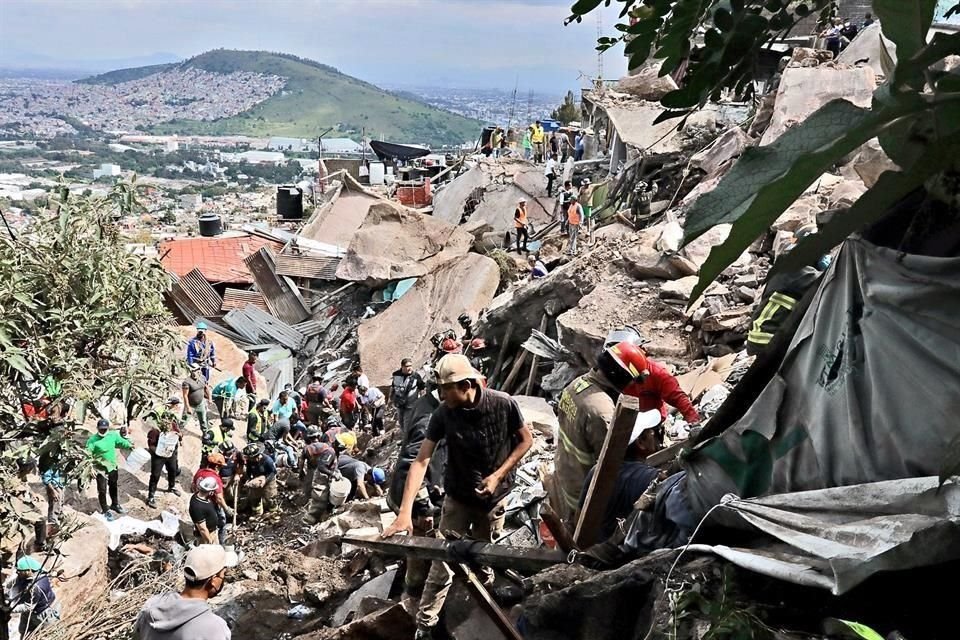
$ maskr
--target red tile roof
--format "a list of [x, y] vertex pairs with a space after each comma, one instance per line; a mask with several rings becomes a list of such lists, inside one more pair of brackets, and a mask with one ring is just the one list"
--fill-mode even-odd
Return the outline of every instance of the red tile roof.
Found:
[[169, 271], [182, 276], [195, 268], [199, 270], [210, 283], [253, 283], [252, 276], [242, 260], [265, 245], [277, 254], [283, 247], [283, 243], [252, 235], [234, 237], [206, 237], [175, 239], [162, 242], [159, 249], [162, 265]]

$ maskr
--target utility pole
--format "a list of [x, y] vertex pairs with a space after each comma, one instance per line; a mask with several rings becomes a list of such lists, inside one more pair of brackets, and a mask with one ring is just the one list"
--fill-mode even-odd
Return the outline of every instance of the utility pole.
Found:
[[[595, 12], [596, 16], [597, 34], [597, 40], [602, 36], [602, 27], [601, 10], [598, 8]], [[598, 65], [598, 81], [603, 81], [603, 53], [598, 51], [597, 57]]]

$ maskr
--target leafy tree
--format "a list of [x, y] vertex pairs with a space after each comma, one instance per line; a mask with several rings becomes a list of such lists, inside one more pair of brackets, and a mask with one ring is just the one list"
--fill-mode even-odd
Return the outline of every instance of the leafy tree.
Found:
[[[171, 372], [171, 356], [176, 343], [172, 320], [162, 297], [170, 282], [160, 263], [127, 252], [114, 219], [137, 208], [134, 183], [119, 183], [103, 198], [79, 198], [62, 187], [52, 203], [52, 210], [40, 215], [30, 235], [0, 234], [0, 464], [0, 568], [9, 570], [14, 550], [26, 540], [35, 522], [43, 520], [18, 472], [26, 469], [24, 462], [48, 455], [65, 475], [68, 484], [91, 477], [91, 465], [83, 446], [86, 434], [81, 428], [88, 407], [104, 396], [121, 398], [134, 414], [156, 395], [157, 388]], [[23, 407], [40, 397], [47, 417], [25, 418]]]
[[580, 109], [575, 101], [575, 97], [572, 91], [568, 91], [562, 104], [552, 112], [550, 117], [564, 124], [569, 124], [569, 123], [580, 119]]
[[[874, 0], [871, 5], [885, 36], [897, 45], [897, 64], [885, 72], [886, 81], [875, 91], [871, 108], [861, 108], [842, 98], [830, 102], [768, 146], [747, 150], [714, 190], [700, 197], [687, 213], [684, 242], [690, 242], [718, 223], [732, 223], [729, 239], [713, 250], [700, 272], [700, 280], [690, 299], [694, 299], [799, 197], [806, 187], [845, 156], [876, 136], [899, 170], [886, 172], [843, 216], [836, 216], [818, 233], [806, 238], [776, 266], [787, 270], [811, 263], [852, 233], [883, 217], [893, 204], [917, 190], [926, 189], [926, 198], [944, 201], [957, 211], [957, 164], [960, 153], [960, 76], [942, 71], [945, 57], [960, 54], [960, 33], [937, 33], [927, 42], [937, 0]], [[652, 57], [662, 61], [661, 76], [687, 65], [680, 88], [665, 95], [660, 104], [668, 110], [660, 119], [683, 117], [730, 88], [741, 94], [748, 91], [756, 58], [762, 47], [786, 35], [799, 20], [817, 11], [826, 19], [832, 8], [830, 0], [623, 0], [619, 36], [600, 38], [597, 48], [603, 50], [624, 39], [632, 68]], [[605, 0], [578, 0], [568, 21], [580, 21]], [[960, 10], [960, 3], [950, 3], [950, 12]], [[693, 35], [702, 32], [702, 45]]]

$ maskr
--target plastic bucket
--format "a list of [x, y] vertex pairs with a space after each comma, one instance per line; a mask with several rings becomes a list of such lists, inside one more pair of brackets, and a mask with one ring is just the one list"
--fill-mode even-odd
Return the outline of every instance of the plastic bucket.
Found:
[[329, 488], [329, 499], [331, 504], [335, 507], [340, 506], [346, 501], [351, 489], [351, 484], [349, 480], [345, 479], [331, 481]]
[[144, 448], [136, 448], [126, 458], [125, 468], [132, 473], [141, 470], [146, 463], [150, 461], [150, 454], [148, 450]]

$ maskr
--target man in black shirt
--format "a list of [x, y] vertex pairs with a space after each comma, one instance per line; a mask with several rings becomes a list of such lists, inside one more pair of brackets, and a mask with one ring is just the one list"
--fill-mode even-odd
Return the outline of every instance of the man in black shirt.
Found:
[[214, 499], [217, 488], [216, 480], [208, 477], [202, 479], [199, 483], [196, 491], [191, 498], [189, 506], [189, 514], [194, 525], [197, 544], [219, 544], [219, 514]]
[[277, 492], [276, 467], [272, 458], [265, 454], [263, 445], [259, 443], [252, 443], [243, 449], [244, 467], [244, 484], [251, 509], [254, 515], [261, 515], [264, 511], [271, 512], [277, 510], [276, 499]]
[[393, 371], [388, 400], [392, 401], [397, 410], [399, 424], [402, 433], [405, 429], [407, 415], [421, 394], [425, 386], [423, 380], [419, 374], [414, 371], [411, 358], [403, 358], [400, 369]]
[[[512, 488], [515, 467], [532, 444], [532, 436], [516, 402], [507, 394], [480, 387], [482, 376], [471, 366], [468, 357], [449, 353], [438, 362], [436, 374], [443, 403], [431, 416], [427, 434], [416, 459], [410, 466], [397, 520], [382, 535], [387, 538], [401, 531], [413, 532], [412, 509], [437, 442], [443, 439], [447, 440], [448, 460], [444, 475], [445, 498], [439, 525], [440, 532], [451, 531], [481, 540], [492, 541], [494, 533], [502, 527], [504, 515], [503, 500]], [[417, 617], [418, 638], [430, 637], [452, 582], [452, 575], [443, 562], [434, 562], [426, 582]]]

